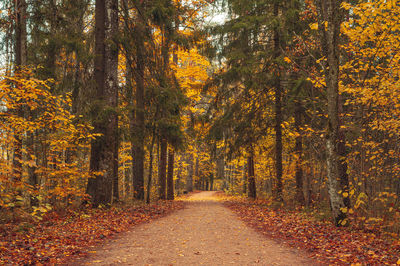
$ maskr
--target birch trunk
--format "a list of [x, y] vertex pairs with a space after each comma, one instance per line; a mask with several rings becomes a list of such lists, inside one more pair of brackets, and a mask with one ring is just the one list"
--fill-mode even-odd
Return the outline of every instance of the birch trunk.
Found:
[[327, 88], [328, 110], [328, 122], [326, 146], [327, 148], [327, 163], [328, 189], [333, 219], [336, 226], [344, 225], [344, 220], [346, 219], [346, 215], [343, 209], [345, 206], [343, 196], [339, 193], [340, 187], [340, 163], [339, 143], [340, 145], [339, 130], [340, 126], [339, 121], [339, 63], [340, 51], [339, 47], [341, 18], [342, 16], [340, 9], [341, 1], [333, 0], [327, 0], [325, 1], [319, 0], [318, 5], [320, 14], [319, 26], [321, 33], [321, 42], [323, 51], [323, 55], [327, 58], [327, 64], [325, 68], [325, 79]]

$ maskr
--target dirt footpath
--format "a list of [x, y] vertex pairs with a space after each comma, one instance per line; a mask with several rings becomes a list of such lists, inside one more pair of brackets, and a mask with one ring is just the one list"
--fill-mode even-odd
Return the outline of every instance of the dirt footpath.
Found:
[[314, 265], [315, 263], [304, 254], [297, 250], [286, 247], [266, 238], [248, 227], [233, 214], [230, 210], [226, 208], [213, 196], [215, 192], [201, 192], [190, 197], [186, 208], [151, 223], [138, 226], [131, 231], [121, 235], [120, 238], [111, 241], [101, 248], [93, 252], [91, 256], [83, 261], [75, 262], [70, 265], [89, 265], [93, 264], [100, 265], [230, 265]]

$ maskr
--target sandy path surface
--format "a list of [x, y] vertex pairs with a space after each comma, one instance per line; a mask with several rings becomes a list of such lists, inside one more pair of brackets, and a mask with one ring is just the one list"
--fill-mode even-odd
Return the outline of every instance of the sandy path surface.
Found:
[[83, 261], [75, 262], [70, 265], [89, 265], [93, 264], [100, 265], [230, 265], [314, 265], [315, 263], [298, 250], [289, 248], [266, 238], [248, 227], [231, 212], [213, 197], [215, 192], [201, 192], [190, 197], [186, 208], [153, 222], [135, 227], [129, 232], [123, 234], [117, 239], [112, 240], [96, 251]]

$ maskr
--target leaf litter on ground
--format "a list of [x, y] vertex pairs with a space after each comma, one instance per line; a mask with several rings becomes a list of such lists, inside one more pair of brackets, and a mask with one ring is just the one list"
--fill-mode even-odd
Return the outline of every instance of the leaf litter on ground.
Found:
[[400, 264], [400, 241], [399, 236], [386, 234], [381, 230], [367, 230], [351, 227], [335, 227], [330, 221], [319, 221], [309, 214], [299, 211], [271, 208], [265, 200], [251, 200], [241, 197], [227, 196], [221, 193], [220, 196], [226, 206], [229, 208], [250, 226], [254, 228], [258, 231], [278, 241], [282, 241], [292, 246], [308, 251], [311, 257], [319, 261], [324, 264], [337, 265], [393, 265]]
[[51, 212], [45, 215], [41, 221], [31, 222], [0, 224], [0, 265], [14, 264], [21, 265], [62, 264], [73, 259], [87, 254], [89, 249], [99, 244], [106, 239], [115, 236], [115, 234], [129, 230], [133, 226], [159, 218], [184, 207], [184, 201], [161, 201], [150, 205], [141, 205], [133, 207], [126, 206], [98, 209], [88, 209], [80, 211], [67, 210], [63, 214], [55, 212]]

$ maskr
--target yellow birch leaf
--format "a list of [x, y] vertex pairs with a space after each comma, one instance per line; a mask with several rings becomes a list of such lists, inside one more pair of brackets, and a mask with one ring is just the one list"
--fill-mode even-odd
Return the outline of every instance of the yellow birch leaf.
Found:
[[309, 25], [310, 29], [314, 30], [318, 30], [318, 23], [313, 23]]

